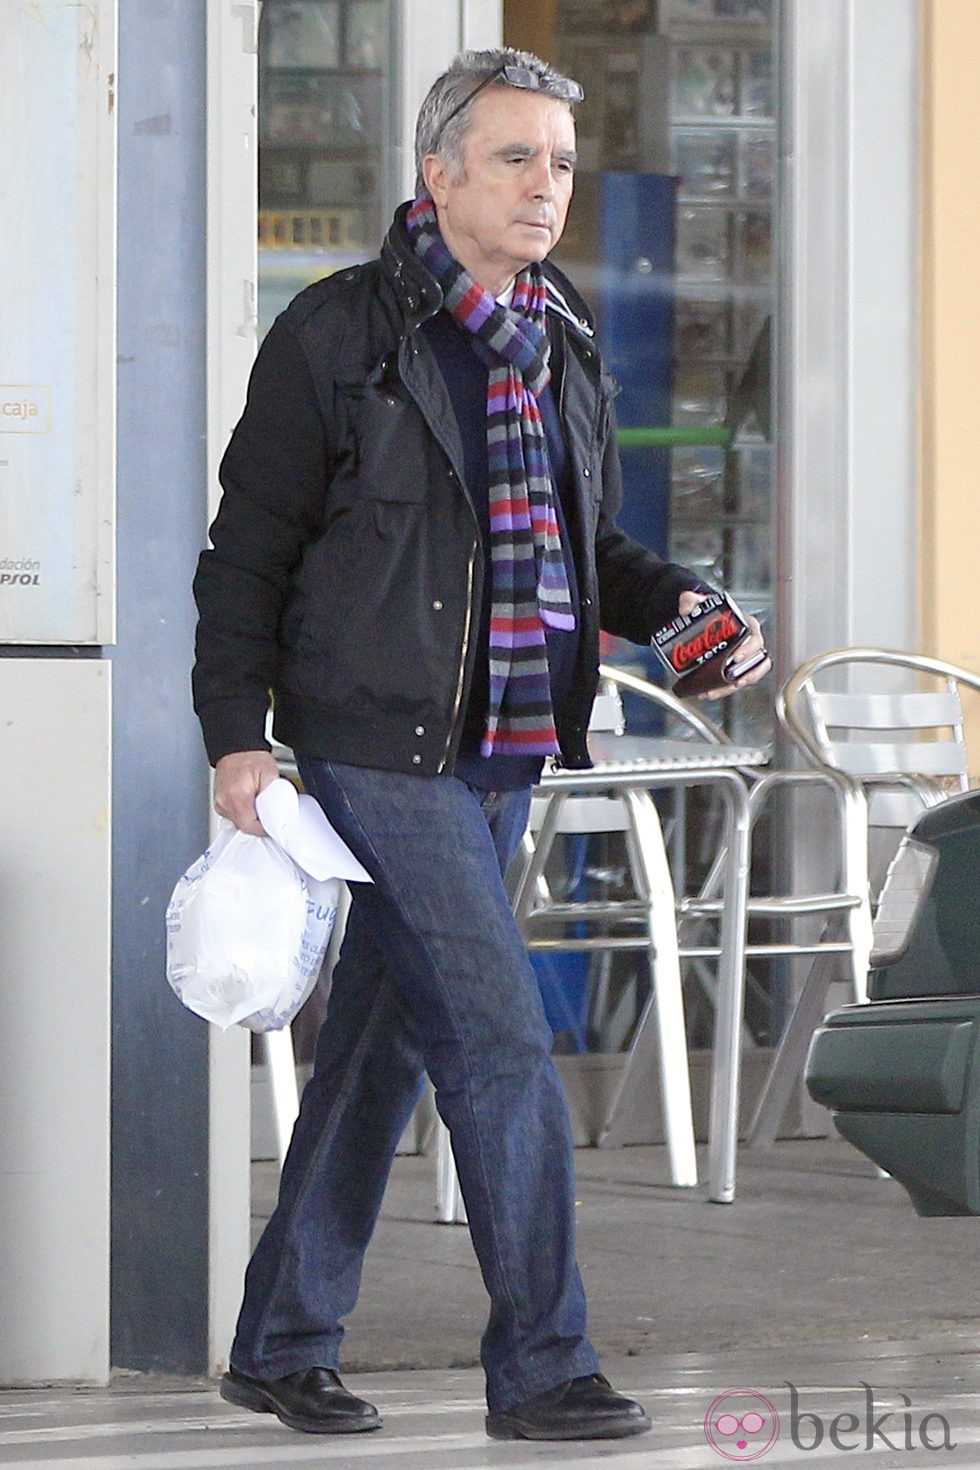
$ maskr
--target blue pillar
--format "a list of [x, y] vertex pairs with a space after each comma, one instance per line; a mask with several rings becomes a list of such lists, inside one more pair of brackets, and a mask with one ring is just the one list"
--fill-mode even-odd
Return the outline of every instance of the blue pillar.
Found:
[[[598, 333], [607, 368], [615, 376], [621, 390], [616, 402], [617, 419], [621, 428], [667, 427], [672, 418], [675, 306], [676, 178], [667, 175], [607, 172], [600, 175]], [[622, 529], [666, 558], [670, 551], [671, 451], [664, 446], [625, 447], [621, 454], [624, 502], [619, 518]], [[638, 731], [653, 732], [661, 728], [661, 718], [648, 704], [628, 702], [630, 725]], [[648, 677], [659, 683], [664, 675], [653, 652], [630, 647], [630, 659], [644, 663]]]
[[[662, 427], [671, 424], [673, 379], [675, 230], [677, 180], [672, 176], [608, 172], [601, 175], [599, 247], [600, 256], [599, 337], [606, 364], [622, 388], [615, 406], [622, 427]], [[631, 449], [623, 454], [624, 504], [620, 522], [625, 530], [662, 555], [668, 554], [670, 507], [670, 450], [661, 448]]]
[[188, 689], [194, 618], [189, 587], [206, 520], [205, 235], [206, 6], [203, 0], [151, 4], [120, 0], [118, 90], [119, 195], [118, 344], [118, 641], [114, 653], [114, 814], [112, 1138], [112, 1365], [185, 1374], [206, 1371], [208, 1315], [208, 1028], [181, 1009], [165, 983], [164, 913], [167, 897], [181, 870], [205, 847], [207, 834], [207, 773]]

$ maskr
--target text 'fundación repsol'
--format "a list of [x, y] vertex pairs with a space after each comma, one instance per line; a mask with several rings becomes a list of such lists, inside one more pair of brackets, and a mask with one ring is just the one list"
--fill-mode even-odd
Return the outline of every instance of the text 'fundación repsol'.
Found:
[[0, 587], [8, 586], [38, 586], [40, 579], [40, 562], [35, 559], [23, 559], [15, 560], [7, 558], [0, 558]]

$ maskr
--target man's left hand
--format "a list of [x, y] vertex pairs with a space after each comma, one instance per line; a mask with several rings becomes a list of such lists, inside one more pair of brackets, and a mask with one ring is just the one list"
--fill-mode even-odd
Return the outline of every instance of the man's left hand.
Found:
[[[722, 687], [700, 696], [707, 700], [715, 700], [727, 697], [758, 682], [771, 671], [772, 663], [768, 656], [740, 678], [737, 671], [740, 664], [750, 661], [757, 652], [766, 648], [760, 623], [752, 614], [744, 614], [749, 628], [749, 636], [739, 645], [737, 654], [732, 661], [732, 678]], [[707, 595], [685, 590], [679, 597], [678, 611], [682, 614], [689, 614]]]

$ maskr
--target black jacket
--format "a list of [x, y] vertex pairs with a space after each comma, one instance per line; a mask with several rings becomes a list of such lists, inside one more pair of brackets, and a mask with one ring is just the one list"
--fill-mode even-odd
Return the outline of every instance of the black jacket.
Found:
[[[453, 769], [471, 677], [485, 566], [478, 525], [464, 486], [460, 437], [443, 378], [419, 325], [441, 305], [441, 291], [408, 244], [401, 210], [377, 261], [341, 272], [304, 290], [275, 322], [256, 357], [244, 411], [220, 467], [223, 498], [194, 581], [199, 617], [193, 688], [209, 756], [266, 748], [265, 718], [272, 693], [276, 738], [304, 754], [351, 764], [431, 775]], [[555, 386], [573, 467], [574, 499], [569, 519], [581, 599], [581, 637], [573, 695], [554, 713], [565, 765], [588, 766], [585, 733], [597, 678], [599, 627], [640, 643], [676, 613], [680, 591], [701, 585], [694, 573], [661, 559], [624, 535], [614, 523], [622, 493], [609, 379], [604, 376], [585, 307], [561, 272], [546, 263], [546, 277], [557, 292], [547, 316], [558, 372]]]

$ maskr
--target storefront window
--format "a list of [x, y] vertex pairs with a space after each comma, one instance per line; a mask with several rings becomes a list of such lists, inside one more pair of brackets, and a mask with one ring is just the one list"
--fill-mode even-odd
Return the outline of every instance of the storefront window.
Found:
[[259, 314], [262, 333], [298, 290], [316, 279], [377, 254], [391, 210], [392, 10], [391, 0], [263, 0], [259, 47]]
[[[505, 41], [537, 51], [583, 84], [587, 96], [576, 112], [580, 161], [568, 228], [555, 256], [597, 311], [600, 337], [608, 365], [621, 386], [618, 404], [626, 495], [622, 523], [641, 540], [730, 590], [744, 608], [763, 618], [772, 639], [774, 508], [770, 349], [777, 238], [775, 8], [772, 0], [517, 0], [505, 5]], [[769, 739], [772, 729], [772, 692], [766, 683], [717, 709], [738, 738]], [[622, 645], [612, 655], [635, 663], [645, 656], [632, 645]]]

